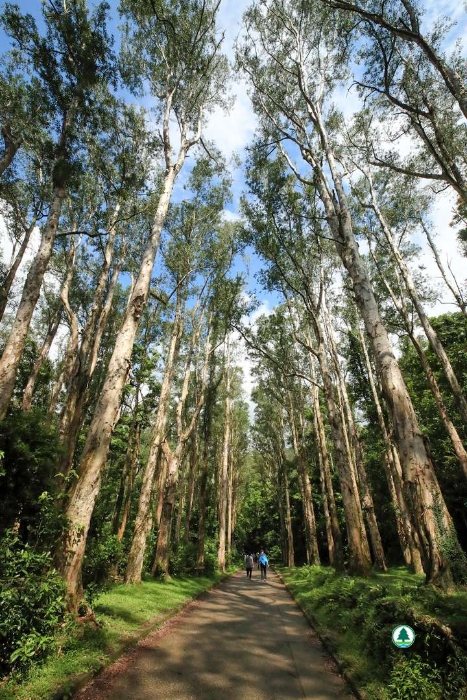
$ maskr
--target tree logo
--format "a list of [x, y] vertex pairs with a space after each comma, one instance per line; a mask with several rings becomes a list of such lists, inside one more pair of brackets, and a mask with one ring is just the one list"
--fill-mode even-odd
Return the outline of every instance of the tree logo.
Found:
[[415, 632], [410, 626], [406, 625], [401, 625], [394, 628], [392, 632], [392, 640], [393, 644], [399, 648], [403, 648], [404, 649], [410, 647], [414, 643], [415, 639]]

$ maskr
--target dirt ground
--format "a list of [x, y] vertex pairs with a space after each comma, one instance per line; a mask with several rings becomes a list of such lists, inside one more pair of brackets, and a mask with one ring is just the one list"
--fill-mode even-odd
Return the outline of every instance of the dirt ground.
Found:
[[205, 595], [163, 626], [160, 630], [142, 640], [136, 648], [113, 664], [75, 696], [77, 700], [349, 700], [353, 697], [301, 612], [275, 574], [269, 570], [267, 583], [260, 580], [259, 572], [255, 570], [251, 582], [243, 572], [239, 572]]

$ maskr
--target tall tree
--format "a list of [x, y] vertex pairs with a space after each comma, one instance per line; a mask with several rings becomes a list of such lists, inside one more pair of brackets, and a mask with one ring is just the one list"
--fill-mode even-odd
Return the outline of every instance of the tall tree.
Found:
[[[161, 180], [158, 201], [149, 237], [116, 341], [105, 381], [92, 419], [79, 465], [79, 476], [67, 509], [69, 530], [60, 552], [60, 568], [66, 581], [70, 609], [75, 610], [82, 595], [81, 572], [87, 533], [113, 429], [117, 419], [122, 392], [128, 369], [133, 345], [141, 315], [148, 298], [153, 268], [175, 181], [182, 169], [188, 153], [200, 141], [204, 113], [223, 101], [226, 61], [219, 51], [221, 41], [216, 32], [216, 17], [218, 5], [191, 0], [183, 3], [155, 2], [150, 6], [138, 0], [122, 0], [121, 9], [127, 20], [127, 30], [123, 48], [123, 68], [128, 84], [136, 90], [148, 84], [156, 104], [156, 115], [161, 128], [160, 147], [163, 153], [164, 173]], [[178, 126], [178, 144], [173, 145], [172, 118]]]
[[49, 2], [44, 4], [43, 15], [47, 34], [41, 36], [33, 16], [21, 14], [16, 6], [7, 5], [3, 17], [3, 25], [17, 46], [23, 61], [40, 82], [52, 116], [52, 122], [45, 146], [51, 154], [48, 165], [49, 191], [50, 198], [47, 219], [41, 231], [40, 245], [28, 273], [14, 323], [0, 361], [0, 420], [5, 416], [14, 387], [16, 373], [33, 313], [39, 297], [43, 278], [52, 254], [63, 202], [72, 183], [79, 175], [80, 131], [84, 129], [87, 120], [92, 120], [93, 111], [99, 109], [99, 93], [105, 90], [113, 69], [110, 53], [110, 42], [105, 25], [107, 5], [100, 2], [91, 15], [84, 0], [79, 0], [69, 8], [65, 5], [61, 7]]
[[[372, 345], [386, 401], [389, 406], [411, 507], [416, 513], [423, 553], [427, 581], [443, 587], [453, 585], [448, 558], [443, 550], [441, 530], [454, 534], [452, 522], [441, 492], [410, 397], [378, 308], [369, 276], [354, 235], [348, 195], [344, 183], [344, 173], [339, 165], [335, 128], [341, 120], [331, 102], [331, 90], [344, 75], [346, 67], [342, 60], [344, 47], [339, 46], [335, 18], [321, 12], [318, 6], [306, 7], [279, 0], [272, 0], [266, 5], [254, 5], [246, 14], [248, 43], [239, 53], [239, 60], [253, 88], [254, 105], [261, 121], [262, 143], [277, 144], [298, 180], [316, 189], [336, 250], [351, 279], [356, 301]], [[301, 172], [285, 148], [293, 143], [302, 157]], [[303, 168], [310, 167], [311, 176], [303, 175]], [[437, 516], [442, 523], [438, 527]]]
[[[331, 371], [321, 314], [323, 283], [319, 273], [320, 249], [313, 242], [315, 230], [321, 230], [320, 215], [294, 187], [294, 175], [285, 175], [279, 161], [269, 162], [255, 154], [249, 173], [250, 191], [256, 198], [243, 206], [248, 219], [247, 239], [268, 262], [270, 267], [267, 271], [269, 285], [284, 290], [285, 295], [293, 293], [303, 313], [297, 323], [291, 313], [293, 337], [317, 359], [322, 377], [322, 386], [328, 410], [328, 417], [333, 439], [334, 457], [339, 473], [346, 517], [346, 523], [349, 545], [349, 569], [363, 575], [369, 572], [371, 562], [355, 471], [347, 449], [344, 428], [339, 412], [336, 387]], [[314, 336], [315, 342], [309, 340], [306, 334], [296, 332], [293, 327], [300, 324]]]

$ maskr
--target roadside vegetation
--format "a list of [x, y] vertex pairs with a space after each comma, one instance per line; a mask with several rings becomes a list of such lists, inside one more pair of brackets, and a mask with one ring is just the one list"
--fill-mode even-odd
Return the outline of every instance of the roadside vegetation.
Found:
[[[432, 587], [423, 586], [423, 577], [412, 574], [404, 567], [394, 567], [383, 573], [375, 573], [367, 578], [344, 576], [326, 567], [307, 566], [293, 569], [282, 568], [278, 569], [292, 594], [326, 643], [336, 655], [344, 670], [360, 691], [363, 697], [369, 700], [463, 700], [467, 697], [467, 589], [447, 595]], [[398, 624], [409, 624], [416, 634], [414, 645], [406, 649], [395, 648], [391, 640], [391, 632]]]
[[[197, 597], [223, 578], [224, 574], [214, 573], [208, 576], [175, 578], [164, 580], [146, 579], [139, 585], [117, 585], [101, 595], [94, 605], [95, 621], [76, 621], [70, 616], [64, 618], [53, 633], [47, 636], [47, 656], [42, 662], [31, 654], [28, 660], [28, 650], [38, 653], [38, 633], [33, 641], [24, 640], [21, 654], [16, 657], [16, 669], [7, 682], [0, 686], [0, 700], [39, 700], [51, 698], [61, 689], [65, 698], [70, 696], [77, 680], [87, 674], [96, 674], [143, 636], [158, 628], [168, 619], [176, 614], [191, 600]], [[64, 601], [58, 597], [56, 601], [58, 606], [64, 608]]]

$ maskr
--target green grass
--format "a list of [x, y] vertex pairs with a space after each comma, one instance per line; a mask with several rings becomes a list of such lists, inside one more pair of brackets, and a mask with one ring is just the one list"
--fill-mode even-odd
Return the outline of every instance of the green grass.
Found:
[[47, 658], [43, 664], [32, 667], [26, 677], [19, 679], [13, 678], [0, 688], [0, 700], [45, 700], [50, 698], [62, 687], [68, 683], [71, 691], [74, 679], [82, 674], [91, 672], [96, 673], [103, 668], [146, 632], [156, 629], [167, 619], [181, 610], [186, 603], [210, 588], [223, 577], [220, 573], [208, 577], [186, 578], [173, 578], [166, 581], [147, 580], [136, 586], [118, 585], [100, 596], [93, 608], [101, 626], [98, 630], [88, 624], [84, 626], [68, 623], [57, 640], [57, 652]]
[[[467, 700], [467, 593], [464, 589], [452, 594], [443, 594], [431, 586], [424, 586], [422, 577], [411, 574], [405, 567], [393, 567], [386, 573], [378, 573], [366, 578], [350, 577], [335, 573], [332, 569], [323, 567], [304, 567], [291, 569], [279, 569], [293, 596], [313, 622], [320, 634], [333, 649], [347, 673], [368, 700]], [[403, 622], [414, 627], [417, 636], [414, 645], [406, 650], [397, 649], [391, 642], [391, 630]], [[456, 638], [456, 650], [448, 649], [439, 624], [450, 626]]]

